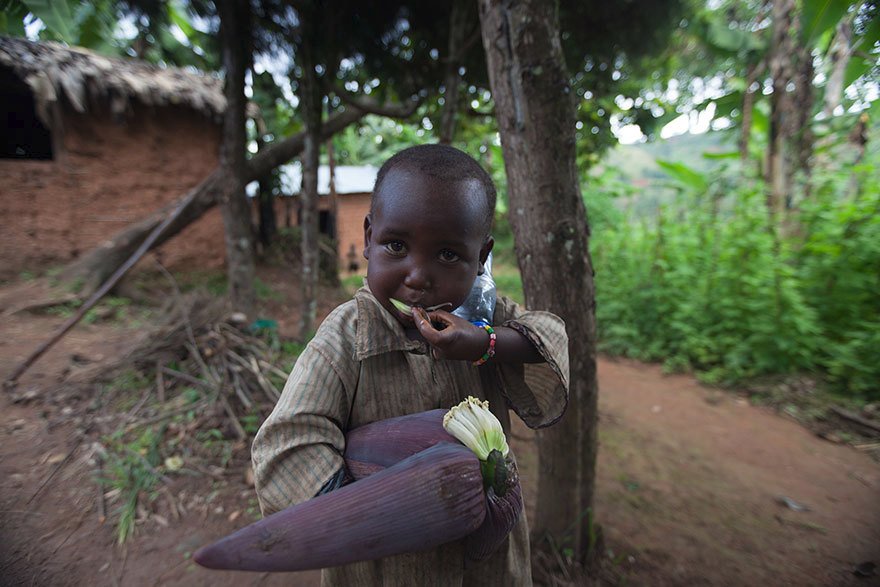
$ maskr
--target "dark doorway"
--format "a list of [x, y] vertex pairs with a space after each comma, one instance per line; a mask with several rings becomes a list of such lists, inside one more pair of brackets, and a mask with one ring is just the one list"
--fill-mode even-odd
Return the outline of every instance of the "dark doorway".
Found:
[[319, 211], [319, 232], [328, 236], [332, 239], [336, 239], [335, 230], [335, 224], [333, 221], [333, 214], [329, 211]]
[[49, 160], [53, 159], [52, 144], [50, 132], [37, 117], [33, 96], [26, 84], [8, 69], [0, 69], [0, 119], [4, 122], [2, 139], [0, 143], [0, 158], [11, 158]]

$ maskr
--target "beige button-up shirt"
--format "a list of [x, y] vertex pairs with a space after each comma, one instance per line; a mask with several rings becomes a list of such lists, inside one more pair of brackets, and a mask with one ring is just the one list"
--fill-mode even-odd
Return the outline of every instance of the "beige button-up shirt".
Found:
[[[425, 342], [408, 339], [401, 324], [364, 287], [326, 318], [292, 370], [281, 397], [255, 438], [252, 450], [257, 492], [264, 516], [313, 497], [343, 465], [344, 431], [379, 420], [454, 405], [471, 395], [487, 400], [507, 433], [510, 429], [509, 406], [532, 428], [548, 426], [560, 418], [568, 402], [568, 342], [563, 321], [552, 313], [524, 310], [507, 298], [498, 297], [493, 324], [514, 328], [532, 342], [546, 362], [526, 365], [491, 361], [478, 368], [467, 361], [433, 360]], [[527, 522], [524, 514], [506, 542], [487, 560], [466, 566], [460, 542], [450, 543], [432, 550], [326, 569], [322, 572], [322, 585], [352, 586], [381, 585], [395, 586], [418, 585], [443, 587], [531, 585]]]

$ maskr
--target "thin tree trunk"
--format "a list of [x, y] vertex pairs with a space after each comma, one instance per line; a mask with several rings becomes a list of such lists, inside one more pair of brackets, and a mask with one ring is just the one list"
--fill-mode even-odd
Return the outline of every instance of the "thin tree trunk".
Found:
[[221, 22], [221, 34], [225, 77], [225, 94], [227, 105], [224, 115], [223, 138], [221, 149], [221, 167], [225, 168], [230, 187], [224, 192], [220, 202], [225, 231], [227, 269], [230, 299], [234, 308], [250, 318], [254, 317], [256, 297], [254, 288], [255, 268], [251, 223], [251, 208], [245, 191], [246, 161], [246, 99], [244, 94], [245, 74], [251, 58], [250, 35], [250, 8], [247, 0], [231, 0], [218, 3]]
[[823, 114], [828, 117], [832, 116], [835, 110], [841, 103], [844, 89], [845, 73], [852, 54], [852, 18], [845, 18], [838, 23], [835, 36], [830, 53], [831, 59], [831, 69], [825, 89]]
[[264, 250], [270, 246], [277, 230], [277, 221], [275, 212], [273, 186], [274, 181], [271, 175], [263, 178], [259, 182], [259, 223], [258, 230], [259, 238]]
[[767, 162], [767, 182], [768, 186], [767, 205], [773, 227], [783, 216], [786, 200], [789, 191], [786, 149], [792, 126], [792, 100], [788, 89], [794, 78], [794, 49], [791, 29], [793, 21], [795, 5], [794, 0], [773, 0], [771, 11], [773, 21], [769, 65], [773, 88], [771, 100], [770, 132]]
[[300, 192], [301, 278], [301, 315], [299, 329], [300, 340], [307, 340], [312, 334], [316, 318], [317, 300], [317, 288], [319, 277], [318, 218], [318, 172], [321, 142], [322, 105], [323, 93], [315, 68], [317, 64], [316, 53], [316, 37], [315, 30], [319, 23], [306, 17], [301, 26], [306, 30], [299, 48], [302, 75], [299, 79], [298, 90], [305, 130], [305, 143], [302, 159], [302, 184]]
[[759, 73], [763, 68], [763, 62], [759, 62], [750, 64], [747, 69], [745, 90], [743, 95], [742, 116], [742, 120], [738, 145], [741, 162], [744, 168], [749, 158], [749, 144], [751, 132], [756, 91], [751, 90], [756, 81]]
[[[275, 181], [272, 171], [258, 180], [258, 221], [257, 234], [264, 251], [269, 246], [277, 231], [277, 222], [274, 203], [275, 195], [273, 189]], [[266, 125], [259, 108], [255, 108], [256, 112], [250, 115], [256, 128], [256, 135], [257, 153], [266, 149], [266, 144], [263, 138], [267, 133]]]
[[468, 6], [465, 0], [454, 0], [451, 8], [448, 43], [444, 81], [444, 102], [441, 114], [441, 120], [439, 132], [439, 144], [451, 144], [454, 138], [460, 99], [459, 98], [459, 90], [461, 79], [459, 71], [464, 53], [467, 34], [469, 26], [467, 19]]
[[575, 107], [561, 46], [557, 3], [538, 0], [479, 0], [483, 40], [504, 155], [510, 203], [510, 215], [527, 307], [554, 312], [565, 320], [569, 341], [570, 371], [570, 399], [567, 412], [559, 423], [537, 435], [540, 459], [536, 518], [533, 524], [533, 536], [539, 540], [550, 537], [552, 546], [571, 547], [577, 561], [586, 562], [597, 552], [593, 508], [595, 478], [597, 402], [595, 301], [592, 264], [588, 249], [589, 227], [581, 193], [575, 155]]
[[[864, 112], [860, 115], [855, 127], [848, 137], [848, 142], [855, 147], [856, 155], [851, 166], [854, 168], [860, 167], [863, 162], [866, 151], [868, 140], [868, 122], [869, 118], [868, 113]], [[850, 175], [847, 193], [852, 200], [856, 200], [861, 192], [864, 180], [867, 175], [865, 172], [857, 170]]]
[[795, 90], [792, 96], [792, 110], [791, 163], [789, 167], [789, 177], [786, 183], [789, 185], [789, 193], [786, 202], [786, 210], [791, 212], [796, 206], [793, 198], [796, 175], [799, 175], [802, 194], [803, 199], [809, 198], [811, 192], [812, 172], [812, 162], [815, 138], [812, 128], [812, 121], [815, 98], [813, 85], [814, 69], [811, 48], [802, 45], [796, 47], [797, 67], [795, 82]]
[[329, 188], [330, 210], [329, 235], [332, 239], [334, 248], [338, 256], [338, 195], [336, 189], [336, 165], [334, 148], [332, 138], [326, 142], [326, 147], [329, 171]]

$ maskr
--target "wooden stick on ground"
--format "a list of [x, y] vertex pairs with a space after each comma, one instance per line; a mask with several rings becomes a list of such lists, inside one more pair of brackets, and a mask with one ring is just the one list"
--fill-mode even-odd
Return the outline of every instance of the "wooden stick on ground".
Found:
[[58, 472], [62, 467], [66, 465], [75, 452], [79, 447], [83, 440], [82, 435], [79, 438], [63, 459], [63, 460], [58, 463], [47, 477], [43, 481], [31, 497], [25, 504], [28, 505], [39, 495], [49, 482]]
[[104, 490], [104, 483], [103, 456], [99, 454], [96, 455], [97, 465], [96, 483], [97, 487], [97, 510], [99, 523], [103, 524], [106, 520], [106, 512]]
[[198, 192], [194, 190], [155, 228], [126, 262], [118, 268], [114, 274], [79, 308], [78, 312], [64, 323], [48, 340], [43, 343], [26, 358], [4, 382], [4, 387], [11, 390], [24, 372], [81, 320], [90, 309], [96, 305], [145, 254], [165, 228], [173, 222], [196, 196]]
[[838, 416], [872, 430], [877, 433], [880, 433], [880, 423], [876, 423], [861, 417], [849, 411], [833, 405], [830, 409]]
[[162, 365], [160, 360], [156, 360], [156, 374], [157, 396], [158, 401], [160, 405], [165, 403], [165, 387], [164, 380], [162, 372]]

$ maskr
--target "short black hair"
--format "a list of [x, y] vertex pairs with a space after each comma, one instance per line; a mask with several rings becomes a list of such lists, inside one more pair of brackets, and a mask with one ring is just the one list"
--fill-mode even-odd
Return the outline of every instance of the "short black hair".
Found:
[[475, 178], [481, 184], [485, 197], [486, 208], [484, 222], [484, 228], [487, 235], [491, 231], [496, 204], [497, 195], [495, 185], [490, 176], [473, 157], [462, 151], [451, 146], [436, 144], [424, 144], [407, 148], [390, 157], [379, 169], [374, 188], [370, 211], [373, 212], [376, 200], [386, 176], [393, 168], [410, 169], [439, 180], [452, 182]]

